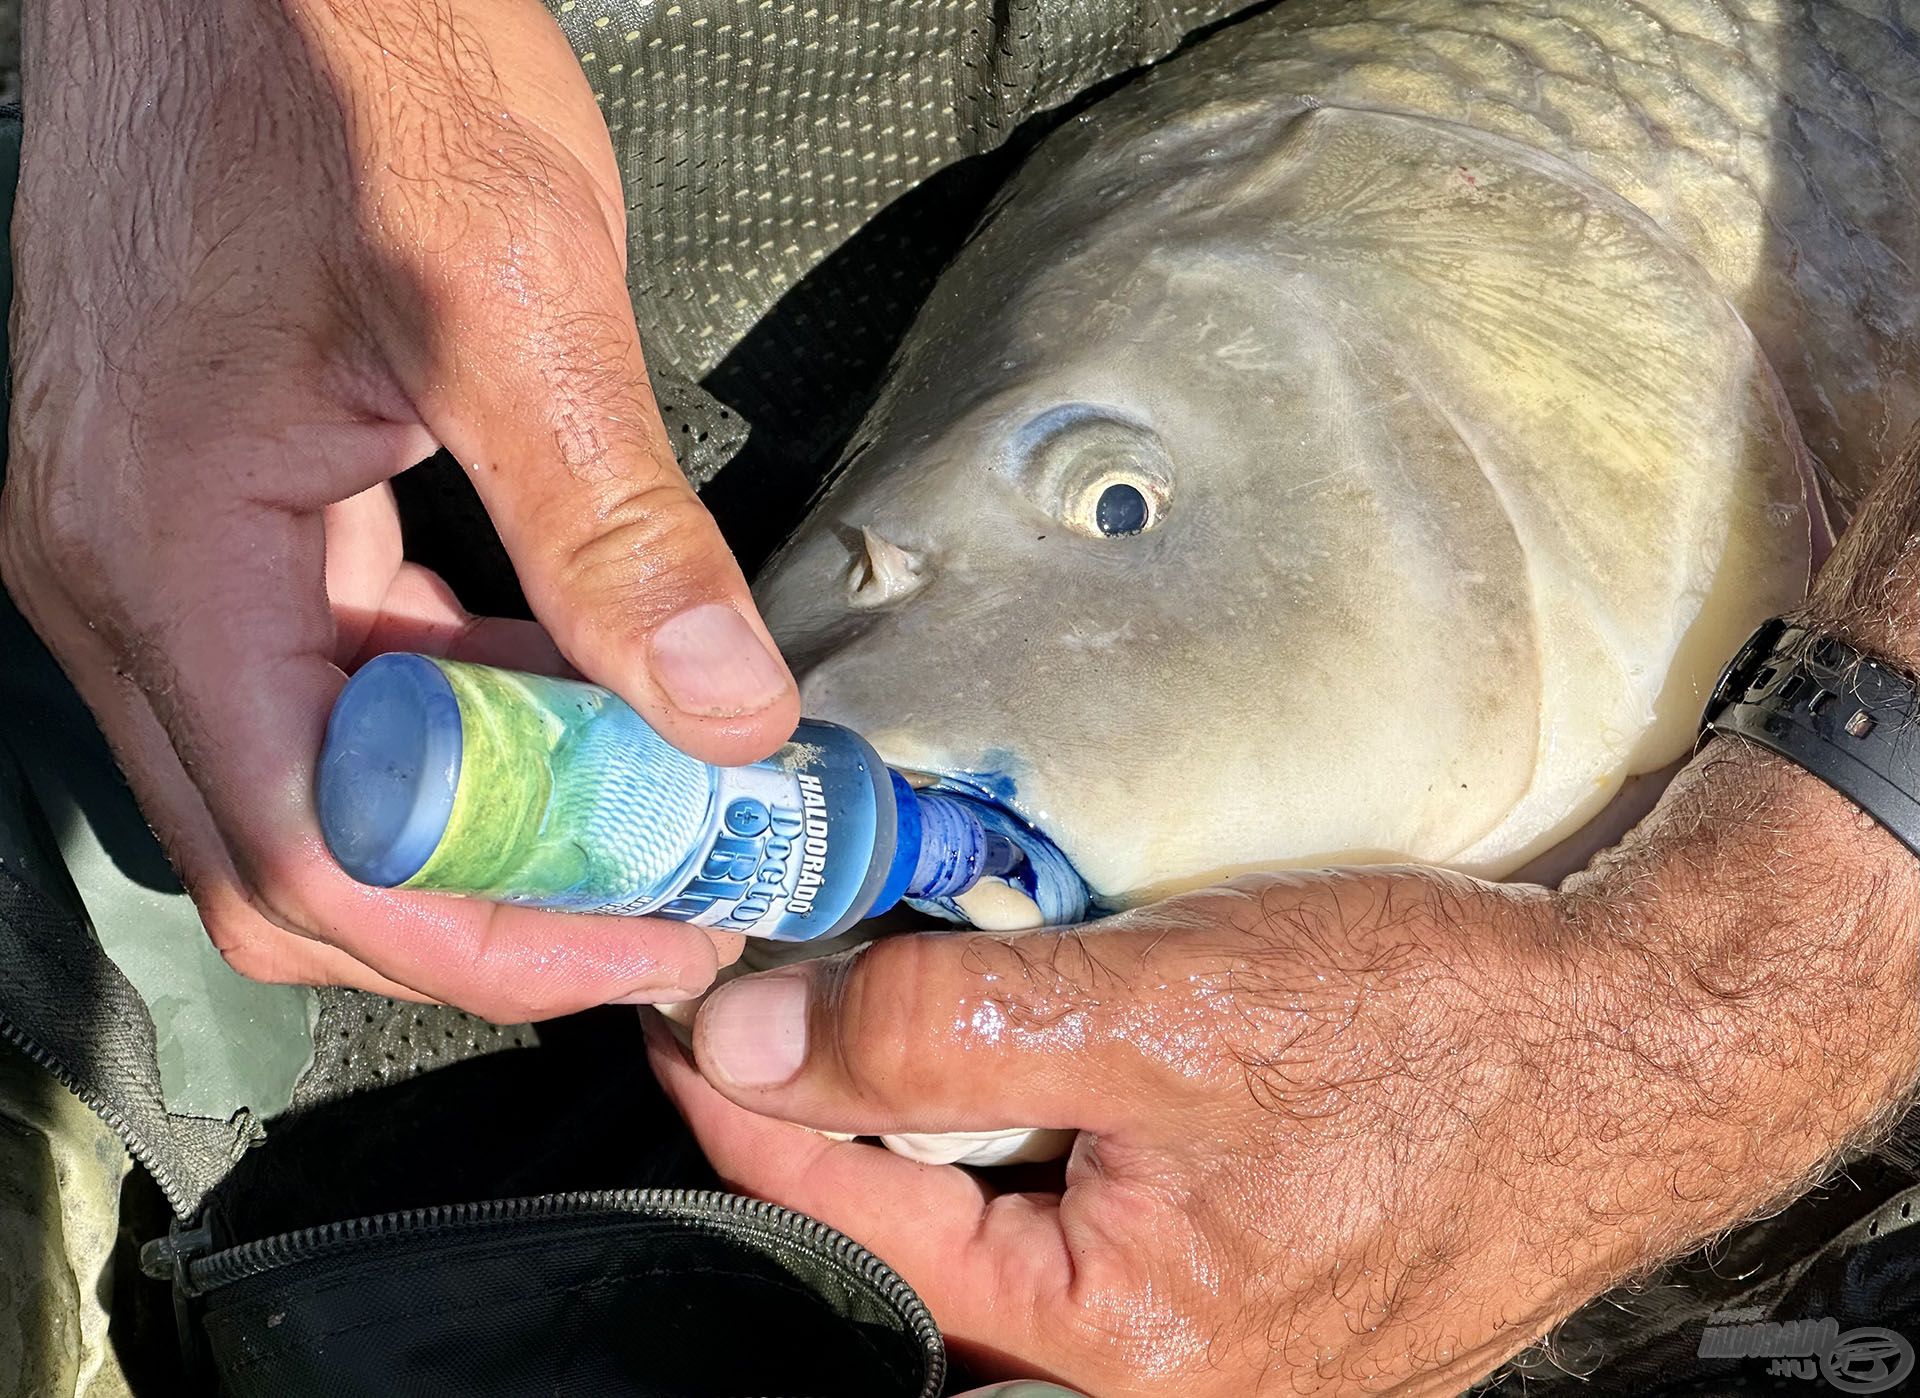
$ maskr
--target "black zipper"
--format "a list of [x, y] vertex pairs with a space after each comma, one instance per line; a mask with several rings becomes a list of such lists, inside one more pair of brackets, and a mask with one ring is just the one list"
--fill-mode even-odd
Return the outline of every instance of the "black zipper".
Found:
[[126, 1124], [124, 1116], [111, 1104], [81, 1083], [55, 1058], [4, 1017], [0, 1015], [0, 1035], [51, 1076], [99, 1117], [120, 1140], [129, 1154], [158, 1185], [177, 1220], [186, 1220], [191, 1212], [186, 1189], [155, 1157], [152, 1151]]
[[351, 1252], [359, 1246], [430, 1234], [475, 1234], [488, 1229], [602, 1213], [658, 1216], [713, 1223], [745, 1223], [826, 1254], [867, 1283], [906, 1322], [926, 1359], [926, 1377], [918, 1398], [937, 1398], [945, 1383], [947, 1363], [944, 1340], [929, 1310], [905, 1279], [879, 1257], [841, 1232], [805, 1215], [771, 1203], [716, 1191], [681, 1189], [636, 1189], [576, 1192], [412, 1209], [319, 1225], [209, 1252], [213, 1233], [206, 1224], [187, 1231], [181, 1225], [189, 1216], [185, 1192], [109, 1102], [85, 1087], [54, 1057], [2, 1016], [0, 1034], [102, 1119], [160, 1188], [177, 1220], [170, 1236], [150, 1241], [141, 1249], [141, 1270], [158, 1280], [171, 1280], [184, 1325], [184, 1303], [193, 1296], [285, 1267]]
[[571, 1193], [431, 1207], [375, 1215], [298, 1230], [196, 1256], [177, 1258], [177, 1276], [188, 1294], [196, 1295], [287, 1267], [347, 1254], [362, 1246], [427, 1235], [472, 1235], [492, 1229], [595, 1214], [650, 1215], [697, 1222], [742, 1224], [801, 1243], [816, 1254], [824, 1254], [868, 1284], [906, 1322], [926, 1358], [927, 1372], [919, 1398], [937, 1398], [945, 1382], [947, 1364], [943, 1338], [930, 1312], [905, 1279], [880, 1258], [844, 1234], [816, 1220], [774, 1204], [722, 1192], [682, 1189], [630, 1189]]

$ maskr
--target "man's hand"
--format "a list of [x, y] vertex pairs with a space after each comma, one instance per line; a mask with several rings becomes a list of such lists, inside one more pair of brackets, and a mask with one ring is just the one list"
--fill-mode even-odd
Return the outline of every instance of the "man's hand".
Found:
[[[726, 984], [703, 1005], [694, 1032], [698, 1072], [666, 1034], [653, 1035], [654, 1065], [728, 1182], [838, 1225], [903, 1270], [953, 1337], [987, 1368], [1050, 1376], [1097, 1394], [1456, 1393], [1604, 1288], [1791, 1194], [1882, 1117], [1920, 1063], [1920, 875], [1904, 851], [1820, 784], [1754, 750], [1715, 745], [1629, 843], [1561, 894], [1405, 869], [1247, 879], [1072, 932], [912, 937]], [[1041, 1125], [1081, 1130], [1061, 1192], [1006, 1193], [960, 1169], [917, 1166], [866, 1143], [839, 1143], [783, 1122], [864, 1134]]]
[[[569, 665], [619, 692], [675, 743], [710, 761], [754, 760], [791, 734], [798, 697], [716, 529], [675, 467], [649, 391], [624, 280], [624, 204], [606, 128], [572, 52], [537, 0], [288, 0], [170, 0], [107, 6], [48, 0], [27, 14], [25, 146], [18, 202], [12, 448], [0, 533], [5, 584], [92, 707], [223, 953], [246, 974], [436, 997], [505, 1020], [548, 1014], [612, 998], [679, 998], [703, 988], [735, 945], [680, 926], [573, 917], [363, 890], [334, 868], [318, 837], [311, 793], [313, 761], [344, 669], [379, 651], [412, 648], [537, 669]], [[466, 465], [512, 557], [541, 627], [468, 616], [439, 578], [405, 561], [387, 479], [439, 446]]]

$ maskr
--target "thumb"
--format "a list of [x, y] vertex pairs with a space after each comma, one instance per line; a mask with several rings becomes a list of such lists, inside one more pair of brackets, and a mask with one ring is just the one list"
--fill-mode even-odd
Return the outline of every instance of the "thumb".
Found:
[[[705, 999], [694, 1026], [694, 1055], [700, 1070], [725, 1096], [755, 1112], [825, 1130], [873, 1134], [1038, 1127], [1110, 1130], [1126, 1097], [1119, 1064], [1103, 1066], [1098, 1004], [1049, 969], [1058, 958], [1015, 953], [1032, 972], [1013, 979], [990, 970], [1011, 943], [972, 934], [893, 936], [842, 957], [817, 960], [731, 981]], [[1072, 934], [1043, 933], [1019, 940], [1037, 943]]]
[[509, 295], [497, 267], [481, 275], [444, 274], [434, 288], [433, 341], [415, 373], [415, 400], [429, 429], [466, 466], [508, 551], [533, 611], [569, 662], [590, 679], [614, 689], [673, 744], [708, 761], [731, 764], [758, 760], [790, 737], [800, 714], [797, 689], [750, 597], [747, 584], [717, 527], [675, 463], [649, 385], [616, 244], [589, 215], [575, 227], [522, 241], [516, 247]]

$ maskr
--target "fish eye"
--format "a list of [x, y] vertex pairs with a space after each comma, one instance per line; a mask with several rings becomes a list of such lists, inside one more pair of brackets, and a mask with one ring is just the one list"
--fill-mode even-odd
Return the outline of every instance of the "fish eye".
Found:
[[1075, 403], [1058, 406], [1029, 422], [1013, 441], [1010, 464], [1018, 481], [1034, 503], [1074, 532], [1093, 539], [1118, 539], [1144, 534], [1162, 523], [1173, 492], [1173, 465], [1160, 439], [1151, 429], [1096, 404]]
[[1140, 535], [1158, 526], [1167, 506], [1170, 481], [1158, 467], [1165, 465], [1163, 457], [1150, 457], [1138, 451], [1112, 452], [1103, 450], [1083, 453], [1063, 481], [1057, 516], [1074, 531], [1093, 538], [1118, 539]]
[[1150, 509], [1146, 496], [1135, 486], [1124, 482], [1114, 482], [1105, 486], [1097, 499], [1094, 515], [1097, 529], [1108, 538], [1142, 533], [1149, 523]]

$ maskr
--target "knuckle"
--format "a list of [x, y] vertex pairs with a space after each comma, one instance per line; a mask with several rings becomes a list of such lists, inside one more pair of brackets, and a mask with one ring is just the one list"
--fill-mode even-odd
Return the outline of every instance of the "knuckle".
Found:
[[330, 925], [326, 885], [333, 876], [303, 852], [276, 847], [250, 852], [244, 856], [236, 855], [254, 912], [273, 926], [298, 935], [324, 937]]
[[939, 1099], [943, 1087], [950, 1087], [951, 1068], [933, 1048], [957, 1017], [966, 1017], [967, 1007], [956, 998], [948, 971], [946, 938], [910, 936], [879, 941], [837, 969], [827, 1007], [832, 1019], [832, 1041], [847, 1081], [864, 1095], [882, 1102], [916, 1102]]
[[243, 906], [210, 908], [203, 904], [201, 908], [202, 922], [215, 949], [230, 968], [248, 980], [270, 984], [294, 983], [299, 980], [285, 958], [267, 943]]
[[[510, 348], [516, 362], [503, 373], [525, 384], [536, 404], [551, 445], [551, 459], [592, 503], [612, 503], [641, 486], [680, 481], [659, 413], [621, 281], [609, 275], [602, 285], [559, 294], [561, 302], [532, 315], [515, 331], [519, 344]], [[555, 275], [578, 278], [575, 271]]]
[[17, 488], [9, 488], [0, 517], [0, 576], [15, 596], [31, 596], [52, 588], [65, 593], [88, 590], [111, 572], [115, 552], [104, 547], [96, 511], [88, 507], [85, 496], [77, 490], [50, 482], [30, 490], [24, 482]]
[[549, 339], [553, 322], [567, 323], [566, 310], [599, 301], [589, 293], [619, 275], [620, 255], [592, 201], [577, 198], [543, 179], [508, 180], [495, 171], [493, 176], [400, 196], [407, 208], [406, 221], [416, 229], [406, 240], [416, 249], [421, 279], [450, 307], [512, 306], [516, 316], [498, 328], [514, 340]]
[[558, 583], [567, 594], [592, 598], [595, 605], [587, 611], [588, 622], [610, 624], [623, 632], [648, 630], [685, 607], [693, 595], [721, 591], [733, 564], [706, 510], [684, 483], [662, 471], [653, 480], [637, 484], [597, 513], [593, 532], [571, 543], [559, 560]]

